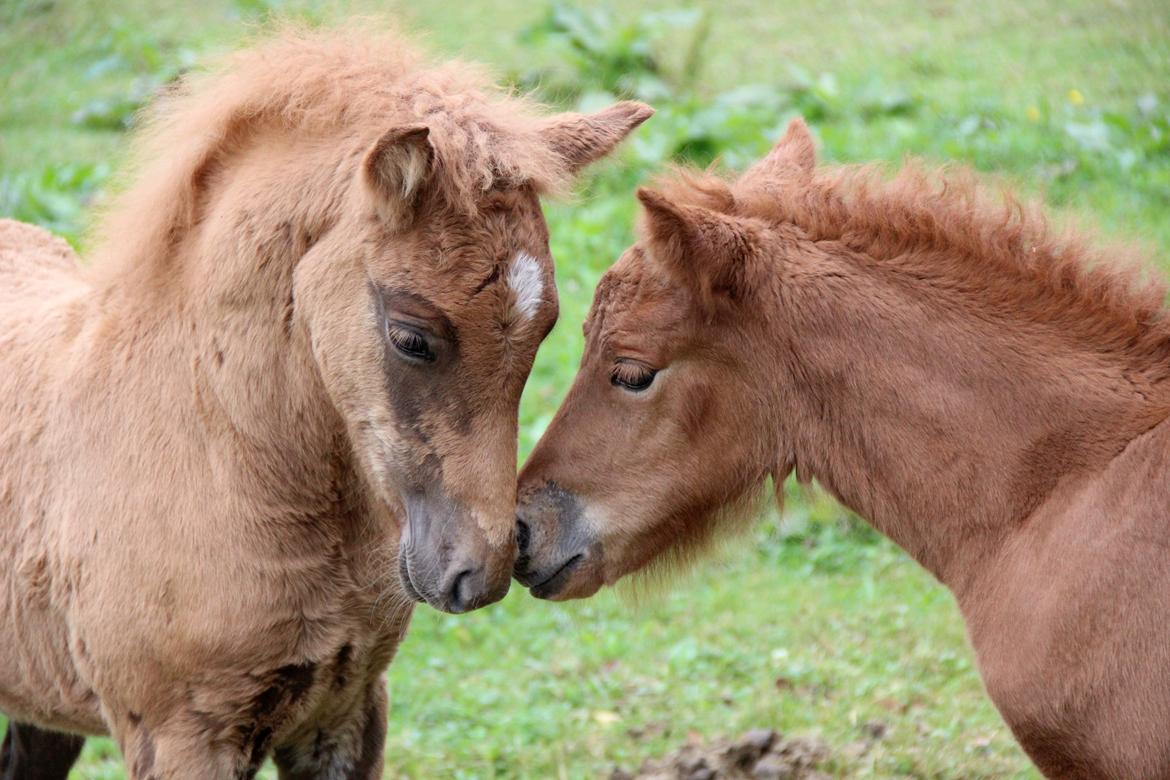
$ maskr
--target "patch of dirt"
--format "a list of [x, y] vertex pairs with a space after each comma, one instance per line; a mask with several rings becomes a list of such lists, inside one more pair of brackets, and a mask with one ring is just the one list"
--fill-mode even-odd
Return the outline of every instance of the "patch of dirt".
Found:
[[716, 740], [706, 744], [696, 741], [686, 743], [676, 751], [660, 759], [646, 760], [638, 770], [632, 772], [618, 767], [610, 775], [608, 780], [827, 780], [830, 776], [816, 770], [830, 756], [826, 742], [814, 737], [784, 739], [774, 730], [754, 729], [733, 740]]

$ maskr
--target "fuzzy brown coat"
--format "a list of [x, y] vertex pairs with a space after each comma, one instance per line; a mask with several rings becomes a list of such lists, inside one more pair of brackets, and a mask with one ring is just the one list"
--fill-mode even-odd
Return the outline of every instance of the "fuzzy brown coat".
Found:
[[607, 152], [651, 112], [633, 103], [595, 114], [544, 117], [526, 102], [493, 89], [476, 69], [456, 63], [428, 66], [397, 36], [348, 31], [311, 33], [289, 30], [170, 91], [144, 120], [133, 180], [102, 220], [93, 257], [84, 268], [62, 242], [31, 226], [0, 222], [0, 708], [14, 721], [81, 734], [112, 733], [124, 752], [130, 778], [248, 777], [273, 750], [282, 777], [380, 777], [387, 702], [382, 677], [419, 598], [455, 612], [480, 606], [506, 593], [512, 563], [517, 404], [536, 349], [557, 315], [548, 238], [536, 196], [561, 188], [579, 168]]
[[812, 138], [798, 120], [770, 155], [734, 182], [692, 171], [638, 194], [645, 209], [642, 238], [602, 277], [586, 327], [586, 352], [573, 387], [521, 473], [519, 578], [541, 598], [581, 598], [655, 561], [674, 560], [721, 530], [770, 475], [779, 486], [790, 472], [817, 481], [914, 557], [953, 592], [966, 622], [987, 691], [1025, 750], [1048, 777], [1083, 780], [1170, 779], [1170, 620], [1170, 323], [1163, 284], [1115, 248], [1104, 251], [1081, 235], [1052, 230], [1039, 210], [988, 195], [968, 172], [931, 172], [911, 163], [890, 180], [870, 167], [816, 170]]

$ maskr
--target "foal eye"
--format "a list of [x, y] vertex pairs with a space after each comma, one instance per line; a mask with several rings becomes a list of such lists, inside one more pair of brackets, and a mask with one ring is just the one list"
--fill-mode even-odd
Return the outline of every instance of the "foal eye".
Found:
[[400, 354], [409, 359], [419, 361], [429, 362], [433, 361], [435, 356], [424, 336], [416, 331], [400, 326], [391, 326], [388, 330], [388, 337], [395, 348]]
[[641, 392], [650, 387], [656, 375], [657, 371], [639, 363], [627, 362], [619, 362], [614, 367], [611, 377], [611, 384], [632, 392]]

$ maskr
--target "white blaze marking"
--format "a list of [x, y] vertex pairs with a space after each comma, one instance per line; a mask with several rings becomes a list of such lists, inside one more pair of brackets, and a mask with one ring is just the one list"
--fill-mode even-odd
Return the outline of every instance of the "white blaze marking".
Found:
[[509, 267], [507, 274], [507, 282], [513, 296], [512, 317], [531, 320], [542, 303], [544, 282], [542, 269], [538, 260], [528, 253], [521, 251], [516, 254]]

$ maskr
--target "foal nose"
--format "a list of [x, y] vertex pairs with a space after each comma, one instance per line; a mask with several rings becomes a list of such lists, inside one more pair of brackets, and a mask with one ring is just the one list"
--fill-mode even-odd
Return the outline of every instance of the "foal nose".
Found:
[[490, 577], [485, 567], [481, 565], [474, 566], [460, 566], [452, 567], [454, 572], [446, 577], [443, 589], [447, 611], [454, 613], [464, 613], [498, 601], [506, 595], [510, 586], [510, 577], [494, 578]]

